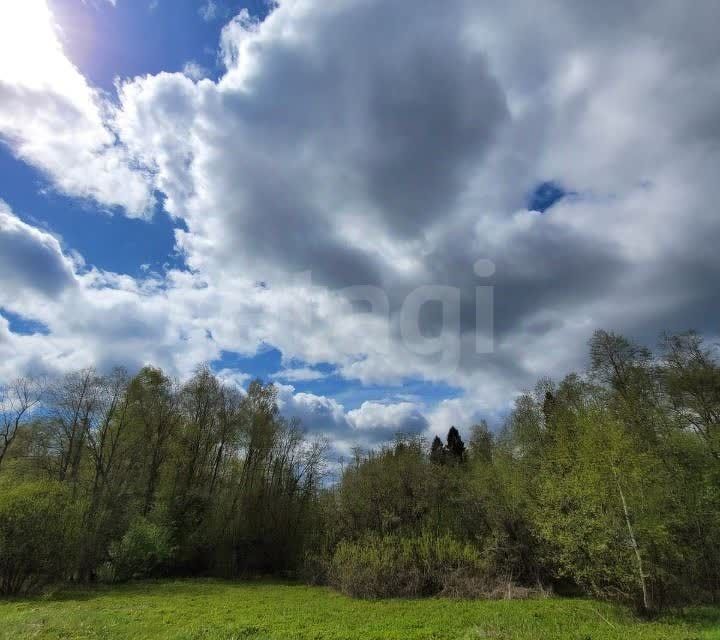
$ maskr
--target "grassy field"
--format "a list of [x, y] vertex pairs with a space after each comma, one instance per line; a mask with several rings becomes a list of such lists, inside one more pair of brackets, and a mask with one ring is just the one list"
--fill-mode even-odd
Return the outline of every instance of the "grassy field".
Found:
[[145, 583], [88, 591], [71, 590], [36, 599], [0, 602], [0, 638], [16, 640], [23, 638], [90, 639], [167, 639], [204, 640], [277, 639], [363, 639], [528, 639], [539, 640], [664, 639], [681, 640], [720, 639], [720, 609], [695, 609], [680, 617], [670, 617], [650, 623], [638, 621], [624, 609], [586, 600], [549, 599], [526, 601], [474, 602], [437, 599], [370, 601], [352, 600], [327, 589], [274, 583], [231, 583], [193, 580], [188, 581]]

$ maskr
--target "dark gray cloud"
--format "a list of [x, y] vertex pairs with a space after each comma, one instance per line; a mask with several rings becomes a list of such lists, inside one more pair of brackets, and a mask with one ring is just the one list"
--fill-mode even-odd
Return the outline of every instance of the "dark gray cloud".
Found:
[[27, 225], [11, 214], [8, 208], [0, 200], [0, 273], [2, 277], [3, 298], [7, 300], [24, 295], [26, 291], [35, 291], [44, 296], [56, 297], [75, 284], [72, 266], [69, 260], [63, 255], [59, 244], [54, 238]]
[[[314, 281], [336, 288], [356, 284], [381, 284], [387, 275], [370, 238], [360, 246], [347, 236], [348, 227], [371, 237], [373, 224], [382, 233], [402, 240], [421, 237], [430, 226], [441, 225], [456, 205], [470, 173], [488, 152], [508, 115], [504, 93], [488, 68], [486, 56], [463, 43], [460, 3], [449, 13], [435, 3], [347, 3], [343, 10], [299, 12], [295, 28], [304, 33], [296, 40], [269, 35], [259, 37], [257, 49], [238, 54], [236, 65], [216, 92], [205, 87], [197, 135], [203, 153], [195, 156], [196, 168], [202, 172], [210, 200], [197, 215], [222, 214], [228, 243], [215, 243], [217, 253], [267, 267], [268, 272], [312, 270]], [[171, 118], [177, 118], [165, 98], [176, 93], [167, 77], [153, 104]], [[202, 235], [204, 222], [190, 215], [190, 232]], [[238, 79], [243, 63], [251, 68]]]

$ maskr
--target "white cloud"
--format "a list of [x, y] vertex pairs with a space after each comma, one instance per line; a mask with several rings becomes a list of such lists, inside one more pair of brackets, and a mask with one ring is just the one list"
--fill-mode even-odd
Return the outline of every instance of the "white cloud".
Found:
[[208, 75], [208, 71], [203, 66], [198, 63], [194, 61], [188, 61], [183, 68], [183, 74], [192, 80], [196, 81], [200, 80]]
[[61, 192], [95, 200], [101, 205], [123, 207], [130, 216], [147, 216], [154, 202], [148, 174], [137, 168], [125, 149], [117, 142], [115, 134], [107, 125], [107, 112], [110, 107], [100, 92], [92, 88], [64, 54], [55, 23], [45, 0], [24, 0], [20, 3], [0, 3], [0, 135], [20, 158], [45, 172]]
[[366, 401], [359, 408], [348, 413], [348, 418], [354, 429], [361, 431], [381, 431], [383, 438], [389, 438], [394, 434], [400, 432], [408, 434], [422, 434], [428, 429], [428, 422], [421, 410], [416, 404], [408, 402], [394, 403], [385, 403]]
[[204, 323], [194, 313], [191, 282], [183, 282], [180, 273], [164, 282], [151, 277], [142, 280], [82, 266], [81, 262], [67, 255], [56, 238], [47, 232], [22, 222], [3, 202], [0, 206], [0, 263], [3, 285], [0, 289], [0, 307], [47, 325], [49, 335], [22, 336], [11, 333], [5, 338], [0, 359], [0, 378], [8, 378], [25, 369], [64, 371], [93, 364], [103, 367], [118, 364], [136, 367], [146, 363], [156, 363], [179, 375], [188, 375], [196, 364], [217, 355], [217, 347], [208, 336]]
[[203, 20], [210, 22], [214, 20], [219, 17], [220, 9], [217, 2], [213, 0], [205, 0], [199, 9], [199, 13]]
[[294, 388], [290, 385], [277, 384], [280, 408], [286, 416], [299, 418], [309, 428], [315, 431], [337, 432], [347, 428], [347, 419], [344, 407], [334, 399], [309, 393], [296, 392]]
[[346, 456], [356, 447], [368, 449], [393, 438], [396, 433], [423, 435], [427, 432], [429, 424], [423, 413], [422, 405], [406, 402], [365, 402], [357, 409], [347, 411], [343, 405], [331, 398], [310, 393], [297, 392], [291, 385], [276, 384], [279, 394], [279, 405], [283, 414], [290, 418], [298, 418], [311, 434], [325, 434], [331, 437], [335, 457]]
[[243, 391], [245, 386], [253, 377], [249, 374], [232, 369], [225, 368], [216, 372], [216, 375], [223, 383]]

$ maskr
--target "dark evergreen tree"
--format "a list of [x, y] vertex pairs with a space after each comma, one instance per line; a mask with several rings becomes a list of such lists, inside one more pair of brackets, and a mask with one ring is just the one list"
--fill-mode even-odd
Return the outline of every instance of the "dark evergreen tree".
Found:
[[462, 462], [465, 458], [465, 445], [458, 430], [453, 425], [448, 432], [447, 441], [447, 454], [450, 459], [456, 462]]
[[445, 455], [446, 451], [441, 439], [436, 435], [431, 445], [430, 455], [430, 459], [432, 463], [439, 464], [443, 464], [445, 460]]

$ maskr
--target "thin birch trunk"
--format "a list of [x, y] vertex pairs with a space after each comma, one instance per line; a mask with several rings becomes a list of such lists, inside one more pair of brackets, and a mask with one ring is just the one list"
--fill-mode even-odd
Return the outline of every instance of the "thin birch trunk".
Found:
[[632, 525], [625, 496], [621, 486], [617, 469], [613, 466], [613, 472], [620, 497], [623, 509], [624, 516], [628, 531], [630, 542], [636, 558], [638, 574], [643, 596], [643, 605], [646, 612], [650, 610], [650, 604], [646, 581], [646, 575], [644, 572], [642, 559]]

